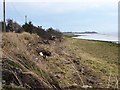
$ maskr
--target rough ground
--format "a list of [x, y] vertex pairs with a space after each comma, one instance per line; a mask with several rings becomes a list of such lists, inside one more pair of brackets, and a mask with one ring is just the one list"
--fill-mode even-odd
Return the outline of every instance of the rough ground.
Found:
[[[118, 64], [119, 66], [118, 59], [118, 46], [115, 44], [106, 42], [90, 41], [84, 40], [80, 40], [64, 37], [62, 41], [56, 40], [49, 40], [49, 43], [34, 34], [22, 33], [23, 34], [11, 33], [3, 33], [2, 50], [3, 54], [2, 59], [2, 67], [3, 79], [2, 84], [3, 82], [3, 88], [16, 88], [26, 90], [39, 88], [40, 90], [49, 88], [57, 90], [66, 89], [66, 90], [71, 89], [71, 90], [75, 89], [79, 90], [82, 88], [118, 88]], [[43, 49], [47, 51], [51, 52], [51, 56], [47, 57], [46, 59], [39, 55], [37, 51], [36, 50], [38, 49]]]

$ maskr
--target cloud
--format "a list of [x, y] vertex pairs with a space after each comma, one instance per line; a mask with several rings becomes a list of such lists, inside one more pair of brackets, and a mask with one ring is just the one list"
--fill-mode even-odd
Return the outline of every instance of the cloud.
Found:
[[103, 3], [114, 2], [118, 2], [120, 0], [7, 0], [5, 1], [12, 2], [80, 2], [84, 3], [82, 2], [86, 3], [84, 2], [93, 3], [94, 2], [99, 3]]
[[[24, 15], [28, 15], [28, 19], [29, 21], [29, 17], [34, 23], [38, 23], [38, 25], [42, 23], [43, 25], [52, 26], [56, 27], [63, 28], [63, 30], [73, 30], [76, 26], [76, 30], [77, 30], [83, 26], [83, 30], [85, 30], [87, 26], [88, 28], [91, 27], [92, 27], [96, 29], [100, 29], [100, 28], [104, 30], [109, 30], [109, 28], [116, 28], [117, 22], [117, 14], [118, 0], [6, 0], [6, 2], [11, 2], [14, 4], [9, 4], [6, 8], [10, 13], [8, 14], [10, 17], [10, 15], [13, 16], [18, 15], [18, 16], [20, 15], [16, 13], [15, 10], [23, 14], [22, 18], [18, 19], [18, 17], [14, 17], [19, 21], [23, 22], [22, 19], [24, 16]], [[9, 8], [13, 6], [16, 8], [11, 9]], [[23, 2], [21, 3], [16, 3], [18, 2]], [[11, 13], [13, 11], [10, 10], [13, 10], [14, 13]], [[86, 12], [81, 12], [81, 11], [85, 11]], [[13, 15], [13, 14], [15, 13], [15, 15]], [[107, 26], [105, 27], [104, 27], [105, 25]], [[66, 13], [69, 12], [71, 13]], [[102, 24], [104, 25], [103, 27]], [[107, 25], [105, 24], [109, 24]], [[0, 1], [1, 2], [2, 0]]]
[[51, 1], [53, 0], [48, 1], [50, 2], [47, 1], [43, 4], [39, 4], [42, 6], [39, 6], [43, 8], [42, 9], [44, 8], [46, 10], [58, 13], [62, 13], [70, 11], [78, 11], [76, 10], [81, 11], [87, 10], [93, 8], [104, 8], [102, 7], [106, 8], [113, 7], [111, 8], [116, 8], [116, 10], [118, 6], [117, 3], [118, 0], [105, 0], [107, 1], [103, 0], [69, 0], [71, 1], [65, 0], [66, 1], [60, 0], [62, 1], [58, 0], [59, 1], [55, 0]]
[[[93, 8], [102, 8], [104, 6], [108, 7], [106, 6], [115, 7], [116, 9], [118, 1], [119, 0], [28, 0], [30, 1], [26, 0], [24, 1], [27, 2], [33, 2], [31, 3], [26, 3], [29, 5], [34, 8], [37, 7], [37, 8], [46, 10], [58, 13], [60, 13], [73, 10], [85, 10]], [[34, 1], [34, 6], [33, 4]], [[13, 1], [15, 0], [11, 0]]]
[[[32, 10], [32, 8], [35, 9], [35, 8], [40, 10], [44, 10], [44, 12], [53, 13], [65, 13], [71, 11], [69, 12], [76, 11], [82, 11], [90, 9], [89, 10], [92, 8], [99, 8], [108, 7], [108, 6], [113, 8], [117, 8], [117, 6], [118, 0], [5, 0], [8, 2], [14, 2], [12, 3], [19, 2], [24, 2], [22, 3], [26, 2], [30, 2], [29, 3], [25, 3], [24, 6], [29, 6]], [[26, 4], [28, 5], [25, 5]]]

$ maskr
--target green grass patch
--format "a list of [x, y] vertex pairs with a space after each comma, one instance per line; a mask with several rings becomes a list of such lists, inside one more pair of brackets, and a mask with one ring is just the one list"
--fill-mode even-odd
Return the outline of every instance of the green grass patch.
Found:
[[118, 45], [114, 43], [108, 42], [98, 41], [86, 40], [76, 39], [70, 38], [66, 38], [66, 42], [65, 45], [66, 47], [72, 49], [70, 50], [74, 52], [77, 57], [82, 57], [81, 62], [88, 65], [95, 70], [99, 72], [101, 72], [105, 75], [109, 75], [110, 73], [110, 71], [113, 75], [117, 76], [118, 74]]

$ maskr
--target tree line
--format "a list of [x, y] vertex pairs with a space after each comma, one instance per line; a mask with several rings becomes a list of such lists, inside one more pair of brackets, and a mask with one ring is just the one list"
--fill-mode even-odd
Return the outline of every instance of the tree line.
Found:
[[[34, 26], [31, 21], [22, 25], [22, 26], [15, 21], [14, 20], [14, 23], [12, 19], [7, 19], [6, 28], [6, 32], [12, 32], [19, 33], [26, 32], [31, 33], [29, 34], [35, 33], [41, 37], [41, 38], [48, 39], [52, 39], [52, 37], [55, 37], [60, 39], [60, 37], [61, 39], [63, 34], [59, 31], [61, 30], [55, 29], [54, 29], [51, 27], [47, 29], [46, 30], [41, 27], [43, 26]], [[2, 28], [3, 26], [3, 21], [2, 23]]]

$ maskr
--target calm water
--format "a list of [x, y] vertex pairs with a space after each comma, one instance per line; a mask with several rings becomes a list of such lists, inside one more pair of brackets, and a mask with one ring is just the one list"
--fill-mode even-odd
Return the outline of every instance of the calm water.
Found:
[[81, 35], [77, 37], [72, 37], [75, 38], [85, 39], [92, 40], [96, 40], [105, 41], [109, 41], [118, 43], [118, 34], [75, 34], [77, 35]]

